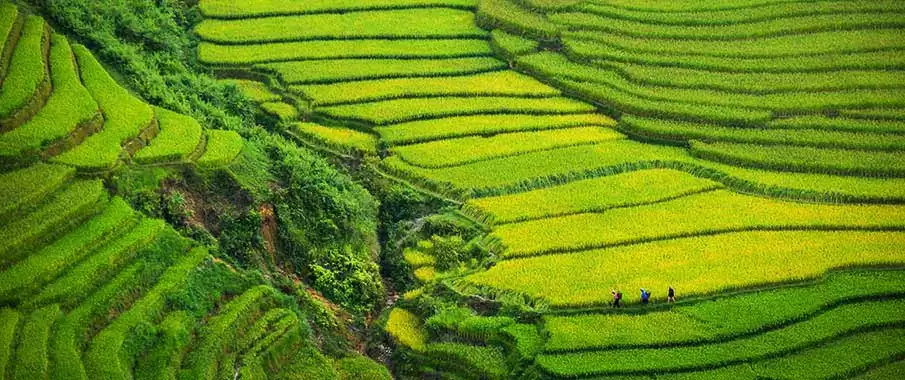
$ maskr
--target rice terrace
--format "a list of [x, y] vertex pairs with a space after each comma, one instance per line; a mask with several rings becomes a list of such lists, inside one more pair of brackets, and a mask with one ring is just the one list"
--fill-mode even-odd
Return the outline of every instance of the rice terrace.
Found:
[[905, 0], [0, 0], [0, 380], [388, 379], [616, 379], [620, 380], [905, 379]]

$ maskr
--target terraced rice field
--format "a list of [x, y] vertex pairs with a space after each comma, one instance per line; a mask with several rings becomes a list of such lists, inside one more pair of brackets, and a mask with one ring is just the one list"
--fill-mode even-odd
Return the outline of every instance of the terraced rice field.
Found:
[[[423, 287], [406, 293], [386, 318], [387, 335], [424, 371], [446, 378], [624, 378], [628, 379], [767, 378], [901, 378], [905, 344], [905, 276], [905, 7], [901, 2], [724, 0], [716, 1], [541, 0], [253, 1], [202, 0], [198, 58], [237, 86], [290, 137], [331, 154], [376, 162], [385, 174], [460, 203], [458, 215], [481, 226], [491, 259], [448, 269], [429, 244], [408, 247], [402, 255]], [[0, 93], [0, 155], [12, 166], [49, 159], [60, 164], [41, 164], [17, 171], [26, 185], [0, 204], [0, 217], [45, 198], [43, 205], [6, 232], [0, 297], [28, 306], [0, 310], [8, 322], [0, 325], [0, 365], [25, 349], [41, 358], [41, 348], [15, 342], [15, 330], [26, 329], [61, 352], [53, 364], [15, 362], [11, 374], [61, 370], [78, 378], [122, 377], [132, 368], [160, 375], [179, 367], [191, 378], [210, 378], [236, 367], [242, 379], [274, 368], [262, 365], [263, 352], [241, 336], [285, 330], [291, 319], [268, 288], [252, 288], [221, 306], [193, 342], [192, 357], [165, 357], [168, 348], [188, 344], [172, 337], [198, 321], [178, 311], [159, 313], [161, 296], [178, 288], [184, 270], [205, 260], [197, 249], [152, 275], [161, 280], [117, 319], [85, 342], [85, 328], [128, 277], [147, 273], [130, 244], [166, 234], [166, 228], [134, 216], [90, 182], [72, 181], [73, 171], [100, 170], [118, 162], [226, 165], [242, 148], [239, 135], [205, 130], [189, 119], [127, 97], [105, 98], [117, 90], [82, 47], [73, 46], [82, 83], [54, 68], [70, 47], [29, 17], [4, 80], [23, 84]], [[103, 91], [54, 128], [26, 144], [12, 143], [17, 129], [52, 116], [53, 96]], [[58, 235], [36, 254], [16, 250], [72, 216], [80, 215], [101, 230], [118, 229], [109, 242], [90, 235]], [[135, 347], [123, 344], [132, 328], [152, 319], [163, 332], [158, 360], [135, 364]], [[72, 192], [94, 194], [64, 215], [57, 210]], [[100, 130], [82, 141], [61, 144], [55, 136], [86, 129]], [[440, 310], [420, 307], [426, 299], [443, 298], [457, 307]], [[611, 288], [625, 291], [625, 309], [610, 309]], [[638, 288], [652, 289], [652, 304], [640, 304]], [[680, 302], [667, 303], [666, 290], [673, 286]], [[98, 113], [104, 117], [91, 128], [80, 125]], [[92, 291], [69, 286], [88, 277]], [[278, 362], [287, 364], [305, 354], [301, 349]], [[475, 299], [500, 307], [469, 307]], [[54, 328], [39, 321], [59, 314]], [[144, 138], [137, 153], [125, 148]], [[41, 48], [49, 51], [50, 62], [41, 62]], [[95, 143], [108, 150], [80, 149]], [[119, 359], [102, 366], [106, 354]]]
[[0, 6], [0, 36], [11, 59], [3, 61], [0, 100], [2, 107], [0, 194], [0, 379], [195, 379], [232, 378], [242, 373], [243, 378], [276, 378], [318, 373], [298, 363], [311, 363], [337, 378], [358, 364], [353, 356], [336, 365], [312, 346], [306, 323], [300, 323], [296, 301], [276, 289], [239, 278], [233, 268], [213, 257], [205, 246], [182, 236], [164, 221], [144, 216], [123, 199], [108, 192], [104, 182], [110, 172], [123, 165], [197, 165], [214, 168], [232, 164], [245, 142], [236, 132], [207, 130], [188, 116], [152, 106], [119, 85], [87, 48], [53, 32], [44, 20], [5, 1]]

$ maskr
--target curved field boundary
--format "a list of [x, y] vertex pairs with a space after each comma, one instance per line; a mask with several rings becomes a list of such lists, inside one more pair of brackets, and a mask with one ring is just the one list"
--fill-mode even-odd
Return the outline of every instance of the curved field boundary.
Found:
[[462, 39], [380, 40], [376, 39], [364, 40], [333, 40], [275, 43], [248, 45], [222, 45], [203, 42], [199, 45], [199, 59], [206, 64], [215, 65], [247, 65], [272, 62], [283, 62], [301, 60], [357, 59], [410, 59], [483, 57], [492, 55], [493, 51], [485, 39]]
[[242, 19], [275, 16], [300, 15], [324, 13], [343, 13], [347, 12], [421, 8], [448, 8], [470, 10], [476, 6], [477, 0], [372, 0], [365, 2], [354, 0], [319, 0], [307, 1], [259, 0], [237, 2], [229, 0], [204, 0], [199, 2], [199, 8], [204, 17], [208, 18], [229, 19]]
[[610, 129], [601, 127], [577, 127], [573, 128], [533, 132], [517, 132], [484, 137], [469, 137], [445, 140], [395, 147], [392, 152], [408, 163], [419, 167], [432, 168], [450, 167], [493, 159], [564, 147], [589, 144], [624, 139], [623, 135]]
[[282, 83], [291, 85], [302, 84], [328, 84], [362, 80], [438, 77], [453, 75], [474, 75], [503, 69], [507, 67], [506, 63], [495, 58], [489, 57], [465, 57], [467, 58], [431, 59], [350, 59], [298, 61], [255, 65], [253, 69], [276, 74]]
[[657, 302], [665, 300], [667, 286], [675, 287], [683, 297], [711, 295], [768, 284], [798, 281], [820, 277], [827, 271], [854, 267], [901, 266], [905, 259], [898, 255], [905, 243], [905, 235], [900, 231], [847, 231], [788, 230], [784, 231], [743, 231], [711, 235], [695, 236], [557, 255], [550, 255], [502, 261], [488, 270], [465, 277], [464, 282], [505, 292], [515, 292], [531, 298], [545, 301], [551, 306], [572, 308], [607, 305], [611, 300], [610, 289], [631, 290], [626, 302], [637, 303], [635, 290], [642, 287], [655, 290], [652, 299]]
[[696, 157], [738, 166], [744, 166], [771, 170], [882, 178], [905, 177], [905, 151], [900, 150], [885, 152], [805, 147], [774, 145], [739, 144], [724, 142], [707, 143], [692, 141], [690, 153]]
[[609, 209], [632, 207], [664, 202], [687, 196], [723, 188], [721, 184], [704, 179], [698, 178], [683, 172], [665, 169], [642, 170], [609, 176], [582, 180], [551, 187], [513, 194], [468, 200], [462, 209], [464, 213], [491, 225], [497, 225], [590, 212], [602, 212]]
[[493, 71], [479, 74], [459, 76], [444, 76], [428, 78], [410, 78], [360, 81], [318, 85], [298, 85], [290, 86], [290, 90], [311, 100], [313, 106], [322, 107], [380, 101], [415, 98], [446, 97], [512, 96], [538, 98], [555, 97], [561, 94], [559, 91], [527, 76], [509, 70], [505, 71]]
[[671, 25], [653, 24], [643, 21], [632, 21], [616, 19], [582, 13], [562, 13], [551, 15], [550, 20], [571, 31], [592, 31], [629, 37], [684, 40], [730, 41], [734, 42], [749, 39], [769, 38], [782, 36], [805, 35], [812, 33], [835, 31], [850, 31], [892, 28], [902, 28], [905, 24], [905, 19], [902, 15], [902, 10], [876, 11], [875, 12], [794, 16], [744, 23], [717, 25]]
[[736, 58], [759, 58], [804, 56], [831, 53], [835, 54], [900, 50], [905, 49], [905, 44], [899, 37], [902, 31], [892, 28], [887, 29], [817, 32], [801, 35], [791, 35], [742, 40], [727, 45], [724, 41], [662, 39], [629, 37], [591, 32], [563, 32], [563, 39], [579, 39], [619, 49], [641, 53], [682, 54], [700, 56]]
[[595, 107], [586, 103], [563, 97], [487, 97], [465, 96], [463, 97], [443, 97], [399, 99], [320, 108], [314, 113], [330, 117], [373, 124], [379, 126], [400, 123], [449, 117], [493, 114], [502, 115], [506, 114], [519, 115], [559, 115], [584, 114], [594, 111]]
[[668, 3], [653, 1], [636, 2], [629, 0], [589, 0], [588, 4], [599, 4], [621, 9], [643, 12], [671, 13], [677, 12], [727, 11], [732, 10], [732, 11], [775, 6], [788, 5], [798, 6], [802, 3], [814, 3], [821, 4], [833, 2], [835, 0], [821, 0], [813, 1], [791, 0], [724, 0], [712, 1], [705, 4], [690, 2], [684, 2]]
[[[887, 129], [874, 132], [873, 128], [880, 129], [881, 124], [857, 121], [835, 120], [823, 117], [803, 117], [775, 120], [766, 129], [754, 128], [735, 128], [712, 124], [686, 122], [624, 115], [620, 120], [619, 130], [630, 135], [639, 135], [645, 138], [687, 143], [691, 140], [706, 142], [748, 143], [762, 145], [776, 145], [873, 151], [896, 151], [905, 150], [905, 129], [897, 131], [902, 133], [890, 133]], [[897, 124], [884, 124], [883, 128], [895, 128]], [[850, 125], [853, 132], [842, 129]]]
[[206, 19], [196, 26], [195, 30], [202, 40], [222, 44], [252, 44], [314, 40], [347, 39], [424, 39], [447, 38], [487, 38], [487, 32], [474, 26], [474, 13], [466, 11], [449, 9], [426, 9], [395, 10], [295, 16], [280, 16], [264, 18], [229, 20]]
[[491, 114], [443, 118], [409, 122], [377, 127], [373, 129], [380, 135], [381, 141], [389, 145], [398, 145], [429, 142], [443, 139], [464, 137], [474, 135], [494, 135], [499, 133], [540, 131], [587, 126], [616, 127], [616, 122], [608, 117], [597, 113], [583, 113], [585, 114], [547, 115]]
[[[880, 229], [905, 230], [905, 206], [824, 205], [787, 202], [736, 194], [725, 190], [717, 190], [653, 205], [618, 209], [600, 213], [589, 213], [531, 221], [501, 226], [494, 230], [493, 235], [500, 238], [508, 248], [504, 257], [517, 257], [577, 251], [639, 242], [746, 230], [823, 229], [827, 230], [848, 229]], [[584, 226], [580, 230], [574, 226]]]
[[5, 78], [10, 60], [21, 33], [21, 29], [24, 23], [23, 18], [19, 17], [18, 9], [14, 4], [7, 2], [0, 5], [0, 85], [1, 87]]
[[203, 141], [201, 125], [195, 119], [161, 108], [155, 107], [153, 111], [159, 123], [160, 133], [146, 146], [136, 152], [131, 159], [140, 164], [171, 163], [175, 162], [179, 163], [189, 161], [192, 155]]
[[801, 116], [774, 120], [768, 123], [769, 129], [815, 129], [831, 131], [840, 131], [897, 134], [905, 134], [905, 117], [897, 118], [893, 115], [888, 119], [858, 118], [865, 115], [854, 111], [842, 111], [843, 114], [848, 114], [848, 116], [833, 117], [819, 116]]
[[642, 11], [623, 8], [600, 2], [593, 3], [587, 2], [573, 10], [609, 18], [643, 22], [653, 24], [698, 26], [703, 25], [732, 25], [765, 21], [789, 17], [811, 16], [832, 14], [839, 15], [853, 13], [898, 11], [904, 8], [901, 2], [885, 0], [870, 2], [833, 1], [792, 2], [769, 4], [764, 6], [734, 9], [710, 10], [675, 11], [666, 12], [660, 11]]
[[905, 321], [902, 312], [905, 308], [903, 300], [845, 305], [797, 324], [749, 338], [701, 346], [652, 349], [636, 349], [555, 355], [538, 355], [537, 362], [542, 369], [556, 375], [568, 377], [583, 377], [593, 375], [631, 374], [673, 372], [716, 368], [747, 361], [779, 357], [861, 332], [867, 332], [888, 327], [901, 327]]
[[[904, 272], [900, 270], [860, 270], [829, 273], [814, 283], [795, 284], [783, 287], [752, 290], [738, 295], [721, 295], [714, 299], [705, 299], [688, 304], [683, 302], [670, 308], [668, 304], [659, 304], [657, 309], [651, 309], [650, 305], [631, 314], [618, 313], [601, 310], [596, 314], [547, 315], [544, 319], [544, 329], [550, 334], [545, 346], [547, 352], [568, 352], [613, 349], [642, 348], [661, 348], [693, 345], [752, 336], [805, 320], [842, 305], [872, 300], [901, 298], [905, 296], [900, 285]], [[610, 326], [604, 331], [597, 326]], [[728, 320], [725, 315], [734, 315]]]
[[50, 57], [51, 45], [51, 30], [41, 17], [31, 15], [26, 17], [23, 25], [19, 28], [21, 34], [14, 45], [15, 49], [11, 54], [9, 62], [6, 67], [3, 85], [0, 89], [0, 132], [5, 132], [16, 128], [36, 115], [47, 102], [54, 85], [52, 82]]
[[901, 49], [897, 50], [849, 53], [845, 54], [827, 53], [795, 57], [772, 57], [754, 58], [732, 57], [715, 57], [678, 54], [664, 55], [656, 53], [627, 51], [597, 43], [574, 39], [565, 39], [563, 51], [571, 60], [586, 62], [592, 65], [606, 67], [611, 66], [611, 62], [621, 62], [633, 64], [681, 68], [731, 73], [780, 73], [831, 72], [839, 70], [902, 70], [905, 66], [905, 60]]
[[60, 165], [53, 165], [40, 163], [27, 168], [2, 174], [0, 174], [0, 194], [5, 194], [0, 199], [0, 220], [5, 224], [10, 222], [16, 211], [24, 211], [38, 204], [40, 200], [62, 187], [74, 176], [75, 172], [72, 168]]

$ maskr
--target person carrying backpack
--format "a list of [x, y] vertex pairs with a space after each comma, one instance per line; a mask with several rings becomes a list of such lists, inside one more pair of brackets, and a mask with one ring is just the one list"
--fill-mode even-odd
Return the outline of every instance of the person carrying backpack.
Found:
[[648, 304], [651, 293], [643, 288], [640, 289], [641, 293], [641, 300], [642, 304]]

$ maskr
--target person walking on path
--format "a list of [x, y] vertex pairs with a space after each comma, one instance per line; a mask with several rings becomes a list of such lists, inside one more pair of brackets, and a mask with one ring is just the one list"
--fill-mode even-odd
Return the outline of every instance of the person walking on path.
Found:
[[646, 304], [645, 305], [649, 303], [649, 299], [651, 294], [650, 292], [643, 288], [640, 289], [641, 293], [641, 300], [642, 304]]
[[622, 295], [621, 291], [618, 291], [614, 288], [611, 292], [613, 296], [613, 308], [617, 308], [621, 307], [621, 303]]
[[669, 286], [668, 291], [668, 302], [673, 303], [675, 302], [675, 292], [673, 287], [671, 286]]

